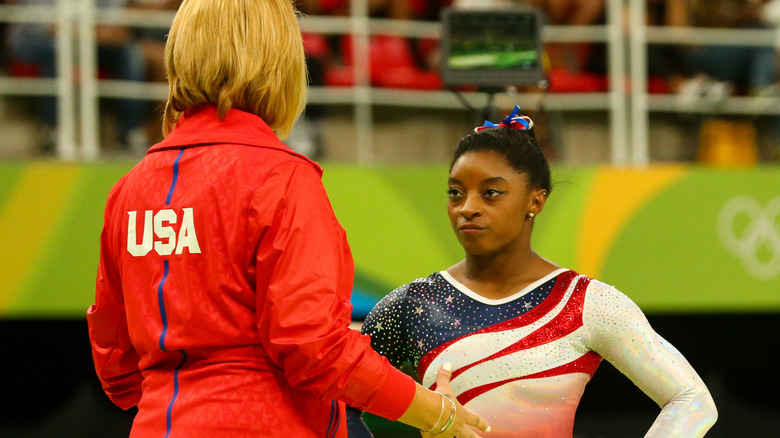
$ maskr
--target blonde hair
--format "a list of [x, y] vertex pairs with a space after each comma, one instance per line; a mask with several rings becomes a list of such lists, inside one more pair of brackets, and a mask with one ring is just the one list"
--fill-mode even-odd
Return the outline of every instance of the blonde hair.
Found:
[[173, 129], [182, 113], [206, 104], [217, 105], [219, 119], [224, 119], [229, 109], [236, 108], [259, 116], [284, 139], [288, 135], [295, 121], [304, 109], [306, 99], [307, 77], [302, 38], [297, 19], [297, 12], [291, 0], [184, 0], [173, 21], [165, 48], [165, 64], [169, 87], [169, 93], [164, 112], [163, 134], [167, 136]]

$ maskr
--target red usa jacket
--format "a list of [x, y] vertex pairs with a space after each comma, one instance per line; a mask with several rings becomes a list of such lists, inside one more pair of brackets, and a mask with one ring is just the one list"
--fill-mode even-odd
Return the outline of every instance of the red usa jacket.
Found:
[[336, 220], [322, 184], [320, 166], [288, 149], [259, 117], [234, 109], [220, 122], [214, 107], [207, 107], [183, 117], [167, 139], [152, 147], [144, 159], [115, 184], [108, 197], [102, 234], [95, 303], [87, 313], [94, 363], [103, 388], [114, 403], [123, 408], [138, 406], [131, 437], [346, 437], [345, 403], [394, 420], [407, 409], [415, 392], [414, 380], [398, 371], [370, 348], [369, 338], [349, 329], [354, 266], [344, 230]]

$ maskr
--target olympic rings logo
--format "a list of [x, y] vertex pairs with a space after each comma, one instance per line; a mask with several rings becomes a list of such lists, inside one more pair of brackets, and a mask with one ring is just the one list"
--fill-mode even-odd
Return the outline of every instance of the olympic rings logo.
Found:
[[[744, 196], [738, 196], [727, 202], [722, 208], [719, 215], [717, 224], [720, 241], [728, 252], [739, 257], [746, 271], [755, 278], [761, 280], [772, 280], [780, 273], [780, 196], [770, 200], [764, 208], [754, 199]], [[747, 218], [747, 226], [736, 229], [735, 225], [743, 224]], [[768, 251], [769, 257], [764, 256]]]

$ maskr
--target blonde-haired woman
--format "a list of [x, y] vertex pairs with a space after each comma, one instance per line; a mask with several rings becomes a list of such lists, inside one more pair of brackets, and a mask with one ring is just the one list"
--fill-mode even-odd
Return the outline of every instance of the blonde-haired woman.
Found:
[[354, 267], [345, 234], [334, 215], [321, 182], [321, 168], [283, 145], [274, 132], [287, 136], [305, 103], [306, 73], [303, 48], [295, 10], [290, 0], [184, 0], [173, 22], [167, 42], [165, 60], [169, 86], [164, 125], [165, 140], [151, 147], [145, 158], [116, 184], [107, 198], [95, 303], [87, 312], [96, 371], [109, 398], [121, 408], [139, 407], [131, 432], [132, 437], [346, 437], [345, 403], [447, 437], [476, 437], [475, 429], [489, 430], [486, 421], [460, 406], [449, 391], [447, 366], [441, 367], [439, 393], [426, 390], [370, 349], [368, 338], [350, 329], [350, 297]]

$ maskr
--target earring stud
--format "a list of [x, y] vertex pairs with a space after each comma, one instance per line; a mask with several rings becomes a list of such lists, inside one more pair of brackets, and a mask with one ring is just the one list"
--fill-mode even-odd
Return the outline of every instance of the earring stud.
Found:
[[532, 212], [529, 212], [528, 214], [528, 218], [531, 220], [533, 220], [535, 216], [536, 215]]

